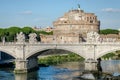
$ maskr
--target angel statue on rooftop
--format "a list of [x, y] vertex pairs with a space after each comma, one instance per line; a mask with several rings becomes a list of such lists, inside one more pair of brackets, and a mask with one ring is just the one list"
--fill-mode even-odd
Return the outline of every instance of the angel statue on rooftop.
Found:
[[80, 10], [80, 4], [78, 4], [78, 10]]

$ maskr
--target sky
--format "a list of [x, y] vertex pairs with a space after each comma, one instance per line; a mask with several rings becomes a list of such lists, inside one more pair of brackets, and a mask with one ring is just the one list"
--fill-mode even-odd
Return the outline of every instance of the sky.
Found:
[[0, 28], [6, 28], [14, 26], [21, 27], [29, 26], [32, 27], [36, 26], [37, 27], [45, 27], [49, 26], [53, 27], [53, 21], [54, 21], [60, 17], [64, 15], [64, 13], [65, 13], [72, 9], [76, 9], [78, 8], [78, 4], [80, 4], [80, 8], [86, 12], [91, 13], [95, 13], [96, 17], [97, 16], [101, 23], [100, 28], [103, 29], [109, 28], [114, 29], [120, 29], [120, 0], [0, 0]]

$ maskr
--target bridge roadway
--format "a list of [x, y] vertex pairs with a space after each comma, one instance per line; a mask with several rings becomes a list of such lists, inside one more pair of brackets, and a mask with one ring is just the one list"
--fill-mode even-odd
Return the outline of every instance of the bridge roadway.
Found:
[[[26, 71], [34, 67], [38, 66], [37, 63], [37, 56], [43, 53], [40, 53], [46, 50], [53, 49], [60, 49], [70, 51], [75, 53], [83, 57], [84, 58], [86, 59], [84, 60], [88, 62], [85, 65], [85, 69], [93, 70], [90, 68], [94, 68], [94, 69], [96, 68], [92, 66], [95, 65], [96, 59], [110, 52], [114, 52], [115, 51], [120, 50], [120, 43], [118, 42], [105, 42], [99, 43], [101, 42], [94, 43], [90, 43], [86, 42], [78, 43], [61, 44], [53, 43], [54, 44], [50, 43], [51, 44], [46, 43], [42, 43], [38, 42], [39, 43], [31, 43], [33, 44], [27, 43], [20, 44], [16, 43], [0, 43], [0, 51], [2, 51], [12, 56], [16, 59], [15, 61], [16, 65], [15, 70], [16, 73], [21, 72], [28, 72]], [[87, 60], [93, 60], [92, 62]], [[91, 64], [91, 63], [95, 63], [92, 65]]]

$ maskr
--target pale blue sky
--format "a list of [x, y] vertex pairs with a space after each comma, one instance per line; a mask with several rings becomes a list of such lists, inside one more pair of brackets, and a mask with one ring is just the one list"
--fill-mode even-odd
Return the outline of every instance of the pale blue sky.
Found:
[[106, 28], [119, 29], [120, 27], [120, 0], [0, 0], [0, 28], [10, 27], [12, 26], [16, 26], [20, 27], [29, 26], [31, 27], [36, 26], [40, 27], [40, 26], [44, 27], [48, 26], [52, 26], [53, 21], [54, 21], [58, 18], [62, 16], [63, 16], [64, 13], [67, 12], [72, 9], [77, 9], [77, 5], [80, 4], [81, 8], [82, 9], [86, 12], [95, 13], [98, 17], [98, 18], [101, 22], [101, 28]]

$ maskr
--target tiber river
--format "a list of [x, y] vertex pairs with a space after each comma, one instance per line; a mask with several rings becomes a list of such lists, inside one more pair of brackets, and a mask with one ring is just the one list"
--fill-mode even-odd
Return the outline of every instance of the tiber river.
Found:
[[[39, 70], [25, 74], [15, 74], [13, 73], [13, 69], [1, 69], [0, 67], [0, 80], [84, 80], [82, 79], [75, 79], [76, 77], [80, 77], [79, 76], [82, 72], [84, 69], [83, 63], [75, 62], [69, 62], [55, 66], [41, 67], [39, 67]], [[102, 61], [102, 65], [103, 71], [110, 72], [108, 73], [113, 73], [115, 72], [120, 73], [120, 61], [114, 60], [110, 60], [108, 61]]]

